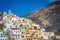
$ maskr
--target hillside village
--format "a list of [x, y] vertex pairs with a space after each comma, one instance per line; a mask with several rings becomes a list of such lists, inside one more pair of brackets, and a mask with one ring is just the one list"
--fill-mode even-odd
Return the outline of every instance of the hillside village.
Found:
[[45, 29], [38, 25], [39, 24], [33, 23], [30, 19], [22, 18], [24, 17], [19, 17], [16, 15], [10, 12], [12, 11], [10, 9], [9, 12], [0, 12], [0, 40], [42, 40], [40, 39], [44, 40], [48, 40], [48, 38], [54, 36], [54, 32], [46, 32]]

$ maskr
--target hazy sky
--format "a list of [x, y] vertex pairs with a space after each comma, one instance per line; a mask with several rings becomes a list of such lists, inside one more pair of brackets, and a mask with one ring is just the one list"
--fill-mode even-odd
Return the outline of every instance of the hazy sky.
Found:
[[54, 0], [53, 1], [51, 0], [0, 0], [0, 12], [2, 12], [6, 11], [6, 13], [9, 9], [14, 13], [19, 16], [23, 16], [29, 13], [34, 10], [41, 8], [51, 3], [52, 2], [54, 2]]

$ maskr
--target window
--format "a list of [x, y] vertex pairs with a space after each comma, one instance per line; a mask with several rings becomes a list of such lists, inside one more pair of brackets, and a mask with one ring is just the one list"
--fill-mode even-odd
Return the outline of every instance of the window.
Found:
[[17, 31], [16, 32], [17, 34]]
[[16, 21], [17, 20], [12, 20], [12, 23], [15, 23]]
[[23, 19], [23, 22], [27, 23], [27, 20], [25, 19]]
[[23, 18], [23, 23], [25, 21]]
[[17, 34], [16, 37], [17, 39]]
[[12, 22], [13, 24], [13, 21]]
[[34, 27], [35, 31], [37, 28], [38, 27]]
[[4, 39], [7, 40], [9, 39]]
[[1, 35], [2, 37], [2, 32]]
[[1, 38], [1, 40], [2, 40], [2, 39]]
[[22, 24], [19, 26], [22, 27]]
[[17, 32], [20, 33], [20, 31]]
[[17, 24], [15, 27], [17, 28]]
[[10, 28], [12, 28], [12, 25], [10, 25]]
[[14, 30], [14, 32], [15, 32], [15, 31]]
[[18, 37], [20, 37], [19, 34]]
[[16, 23], [13, 24], [16, 25]]
[[23, 35], [23, 32], [22, 33]]
[[24, 37], [24, 35], [20, 36], [23, 37]]
[[6, 25], [4, 25], [4, 28], [6, 28]]
[[4, 39], [3, 38], [3, 40], [4, 40]]

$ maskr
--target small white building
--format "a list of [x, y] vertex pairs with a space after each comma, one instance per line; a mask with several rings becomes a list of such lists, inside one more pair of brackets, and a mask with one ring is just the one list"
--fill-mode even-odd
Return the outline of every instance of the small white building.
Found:
[[45, 32], [45, 29], [43, 28], [42, 27], [40, 31], [42, 32]]
[[25, 18], [21, 18], [24, 20], [22, 20], [25, 24], [29, 24], [29, 20]]
[[26, 40], [26, 38], [19, 38], [17, 39], [13, 39], [16, 40]]
[[0, 40], [8, 40], [8, 37], [6, 36], [5, 35], [1, 29], [0, 32]]
[[4, 26], [4, 31], [7, 31], [7, 29], [11, 28], [10, 25], [11, 24], [5, 23]]
[[8, 40], [8, 37], [4, 36], [0, 36], [0, 40]]
[[7, 30], [10, 32], [10, 36], [11, 34], [14, 39], [16, 38], [20, 38], [20, 28], [12, 28]]
[[12, 28], [12, 32], [14, 36], [14, 38], [20, 38], [20, 28]]
[[17, 21], [17, 17], [14, 13], [12, 16], [12, 23], [15, 23]]
[[54, 32], [49, 32], [49, 36], [51, 37], [54, 36]]
[[47, 39], [46, 40], [48, 39], [48, 33], [46, 32], [44, 32], [43, 39]]
[[3, 31], [1, 29], [0, 31], [0, 36], [2, 36], [3, 35]]

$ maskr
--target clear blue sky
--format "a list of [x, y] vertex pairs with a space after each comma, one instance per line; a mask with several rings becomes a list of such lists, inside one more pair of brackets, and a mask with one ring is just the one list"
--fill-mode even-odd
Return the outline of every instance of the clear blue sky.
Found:
[[4, 11], [8, 12], [9, 9], [13, 11], [12, 12], [19, 16], [23, 16], [29, 13], [34, 10], [41, 8], [55, 1], [53, 0], [54, 1], [46, 0], [0, 0], [0, 12], [4, 12]]

